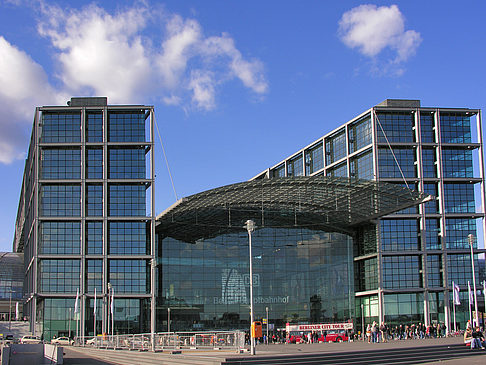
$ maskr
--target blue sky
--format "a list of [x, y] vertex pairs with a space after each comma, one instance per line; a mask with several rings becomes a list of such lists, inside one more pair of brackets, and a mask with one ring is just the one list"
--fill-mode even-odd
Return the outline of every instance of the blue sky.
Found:
[[[484, 23], [486, 1], [364, 1], [222, 1], [42, 1], [0, 0], [0, 188], [2, 192], [2, 208], [0, 212], [0, 251], [11, 250], [24, 163], [35, 107], [41, 105], [63, 105], [72, 96], [90, 95], [107, 96], [112, 104], [142, 103], [155, 106], [157, 119], [179, 197], [248, 179], [365, 110], [387, 98], [421, 99], [423, 106], [485, 108], [484, 88], [486, 55]], [[175, 201], [160, 146], [156, 145], [156, 209], [158, 214]]]

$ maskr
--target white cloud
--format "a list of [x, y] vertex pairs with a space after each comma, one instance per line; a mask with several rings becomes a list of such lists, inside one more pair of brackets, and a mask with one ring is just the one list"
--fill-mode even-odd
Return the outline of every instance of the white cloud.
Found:
[[413, 30], [405, 31], [405, 22], [404, 17], [396, 5], [378, 7], [375, 5], [362, 5], [352, 9], [348, 12], [344, 13], [339, 23], [339, 35], [344, 44], [351, 48], [357, 48], [359, 52], [368, 57], [374, 58], [384, 50], [388, 48], [396, 53], [395, 57], [390, 61], [397, 64], [407, 60], [410, 56], [414, 55], [421, 41], [420, 33]]
[[214, 108], [215, 102], [215, 84], [214, 75], [210, 72], [205, 71], [201, 70], [193, 70], [191, 73], [191, 79], [189, 83], [189, 88], [193, 93], [192, 99], [195, 105], [200, 108], [208, 110]]
[[[216, 107], [216, 85], [235, 78], [241, 80], [244, 86], [258, 94], [264, 94], [268, 88], [263, 73], [263, 67], [259, 61], [247, 61], [236, 48], [232, 39], [227, 36], [206, 38], [200, 25], [195, 19], [185, 19], [178, 15], [150, 9], [147, 4], [142, 3], [110, 15], [103, 9], [93, 4], [80, 10], [65, 11], [57, 7], [43, 5], [43, 20], [38, 27], [41, 35], [47, 37], [56, 49], [56, 57], [61, 67], [59, 76], [68, 90], [74, 94], [85, 94], [108, 95], [111, 102], [146, 102], [147, 98], [156, 98], [170, 105], [182, 105], [189, 102], [198, 109], [210, 110]], [[146, 31], [150, 26], [159, 27], [156, 34], [152, 29], [149, 37]], [[208, 51], [208, 44], [212, 39], [220, 40]]]
[[45, 73], [41, 66], [33, 61], [28, 55], [11, 44], [4, 38], [0, 36], [0, 110], [3, 110], [0, 114], [0, 162], [9, 163], [25, 154], [25, 145], [33, 119], [35, 106], [62, 102], [62, 95], [56, 93], [50, 86]]
[[[0, 146], [0, 162], [7, 163], [23, 156], [36, 106], [43, 105], [63, 104], [72, 95], [87, 95], [108, 96], [111, 103], [143, 103], [161, 101], [168, 105], [178, 105], [186, 111], [190, 108], [210, 110], [217, 106], [217, 92], [220, 86], [231, 80], [238, 80], [251, 91], [259, 95], [266, 94], [268, 87], [260, 60], [247, 60], [236, 47], [233, 39], [227, 35], [206, 37], [200, 24], [195, 19], [186, 19], [176, 14], [170, 14], [141, 1], [112, 14], [95, 4], [79, 9], [62, 8], [40, 1], [38, 32], [50, 42], [55, 63], [55, 70], [51, 78], [56, 81], [56, 87], [51, 84], [44, 69], [25, 52], [19, 49], [0, 36]], [[13, 5], [18, 0], [9, 0]]]

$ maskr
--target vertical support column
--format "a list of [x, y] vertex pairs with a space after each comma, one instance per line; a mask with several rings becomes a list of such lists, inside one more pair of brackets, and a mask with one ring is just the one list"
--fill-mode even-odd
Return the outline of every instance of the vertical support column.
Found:
[[[421, 257], [423, 277], [424, 295], [423, 301], [424, 325], [427, 327], [430, 323], [428, 284], [427, 256], [426, 245], [427, 244], [425, 235], [426, 227], [425, 210], [423, 205], [419, 205], [419, 212], [420, 216], [419, 221], [419, 228], [420, 250], [422, 253]], [[415, 138], [418, 143], [417, 152], [417, 172], [419, 180], [419, 185], [418, 187], [419, 191], [424, 191], [424, 175], [423, 171], [422, 148], [421, 130], [420, 115], [421, 117], [420, 109], [415, 109], [415, 116], [414, 120], [415, 126]]]
[[[481, 213], [486, 213], [486, 196], [485, 177], [484, 154], [483, 145], [482, 122], [481, 110], [478, 110], [476, 116], [478, 139], [479, 147], [478, 152], [479, 168], [479, 172], [481, 181], [480, 185], [481, 191]], [[484, 216], [482, 219], [482, 225], [483, 235], [486, 234], [486, 219]], [[483, 240], [482, 248], [486, 248]], [[480, 248], [479, 241], [478, 242], [477, 248]], [[477, 236], [479, 237], [479, 233]]]
[[[377, 240], [376, 245], [377, 253], [377, 263], [378, 285], [378, 292], [379, 320], [380, 323], [384, 321], [385, 310], [383, 300], [383, 280], [382, 263], [383, 261], [381, 247], [381, 230], [380, 228], [381, 224], [381, 220], [378, 220], [376, 226], [376, 234]], [[377, 134], [376, 111], [374, 107], [370, 109], [370, 111], [372, 138], [373, 170], [374, 178], [375, 182], [380, 180], [378, 165], [378, 141]]]
[[151, 312], [150, 319], [152, 338], [152, 351], [155, 351], [155, 339], [154, 335], [156, 331], [156, 299], [155, 295], [156, 287], [155, 283], [156, 277], [156, 249], [155, 245], [156, 241], [155, 236], [155, 186], [154, 145], [154, 110], [152, 106], [150, 110], [150, 141], [151, 145], [150, 156], [150, 170], [151, 192], [150, 200], [151, 200], [150, 224], [151, 256], [151, 281], [150, 285], [151, 291]]
[[86, 278], [85, 245], [85, 228], [86, 206], [86, 194], [85, 173], [84, 169], [85, 163], [85, 158], [84, 154], [85, 150], [85, 124], [86, 112], [85, 108], [82, 108], [80, 117], [81, 139], [81, 167], [81, 203], [80, 201], [81, 209], [81, 223], [80, 262], [80, 334], [81, 338], [85, 336], [85, 331], [86, 299], [86, 290], [84, 277]]
[[446, 224], [445, 219], [444, 182], [444, 177], [442, 167], [442, 144], [440, 120], [440, 110], [436, 108], [434, 115], [434, 120], [436, 129], [437, 149], [437, 162], [438, 160], [437, 170], [439, 181], [438, 187], [439, 201], [440, 225], [440, 229], [442, 240], [442, 257], [444, 288], [444, 311], [445, 323], [448, 332], [450, 329], [450, 317], [449, 294], [449, 284], [447, 258], [447, 238], [445, 234], [445, 228]]
[[109, 303], [108, 296], [108, 286], [107, 286], [109, 278], [108, 265], [108, 212], [108, 185], [107, 181], [108, 177], [108, 144], [107, 146], [108, 138], [108, 109], [106, 106], [103, 110], [103, 276], [102, 284], [103, 296], [102, 323], [102, 333], [107, 333], [108, 325], [108, 310], [109, 312], [108, 303]]
[[32, 244], [33, 244], [33, 259], [31, 264], [32, 276], [32, 311], [31, 324], [33, 335], [43, 335], [41, 334], [37, 334], [37, 296], [39, 291], [38, 278], [38, 247], [39, 243], [38, 236], [40, 220], [39, 221], [40, 213], [39, 199], [40, 195], [39, 172], [40, 150], [39, 146], [41, 133], [40, 128], [40, 122], [42, 115], [40, 108], [36, 108], [36, 112], [34, 122], [34, 137], [35, 149], [33, 158], [35, 162], [34, 179], [34, 228]]

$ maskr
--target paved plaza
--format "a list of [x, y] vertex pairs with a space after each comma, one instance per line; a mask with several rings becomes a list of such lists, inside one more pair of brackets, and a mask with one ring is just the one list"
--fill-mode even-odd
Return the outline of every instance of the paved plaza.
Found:
[[[404, 360], [413, 362], [413, 355], [408, 355], [412, 349], [418, 352], [432, 352], [431, 348], [435, 347], [443, 349], [451, 348], [451, 353], [458, 348], [462, 349], [462, 337], [419, 340], [393, 341], [385, 343], [370, 344], [361, 342], [345, 343], [297, 344], [274, 344], [257, 346], [257, 354], [252, 359], [259, 360], [259, 363], [273, 364], [286, 363], [285, 356], [290, 356], [306, 358], [314, 354], [322, 354], [333, 355], [340, 354], [352, 356], [356, 352], [355, 362], [358, 364], [363, 353], [372, 358], [379, 354], [383, 355], [391, 351], [396, 355], [403, 353]], [[210, 349], [182, 350], [180, 354], [172, 354], [170, 350], [156, 353], [119, 350], [100, 350], [88, 348], [65, 347], [65, 365], [71, 365], [92, 364], [96, 365], [109, 364], [142, 364], [146, 365], [153, 364], [187, 364], [216, 365], [228, 363], [238, 363], [238, 359], [244, 360], [250, 358], [249, 353], [237, 354], [235, 350], [214, 350]], [[467, 350], [461, 354], [453, 355], [459, 357], [449, 360], [433, 361], [426, 364], [470, 364], [477, 365], [486, 363], [486, 350]], [[375, 363], [387, 363], [382, 359]], [[318, 359], [311, 361], [318, 365]], [[308, 360], [301, 363], [312, 363]], [[474, 351], [474, 357], [470, 352]]]

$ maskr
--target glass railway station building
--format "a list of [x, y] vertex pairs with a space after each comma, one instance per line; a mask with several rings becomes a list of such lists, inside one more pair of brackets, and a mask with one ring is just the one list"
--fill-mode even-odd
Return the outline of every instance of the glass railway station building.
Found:
[[[21, 192], [13, 250], [24, 254], [24, 314], [30, 318], [32, 330], [48, 339], [53, 336], [74, 335], [78, 318], [82, 336], [111, 332], [109, 324], [113, 318], [115, 334], [167, 331], [167, 316], [170, 309], [170, 330], [249, 329], [249, 267], [248, 234], [242, 226], [250, 218], [258, 225], [252, 236], [255, 319], [266, 318], [279, 329], [287, 323], [353, 322], [359, 331], [363, 315], [365, 323], [384, 320], [392, 324], [451, 322], [451, 281], [460, 285], [462, 305], [456, 308], [456, 321], [463, 325], [468, 316], [466, 281], [472, 281], [468, 234], [474, 234], [474, 254], [477, 286], [484, 278], [484, 172], [480, 111], [476, 109], [424, 108], [415, 100], [388, 100], [370, 109], [248, 181], [214, 189], [181, 199], [156, 217], [155, 206], [153, 156], [154, 109], [149, 105], [108, 105], [106, 98], [72, 98], [69, 106], [37, 107]], [[479, 311], [484, 311], [483, 296], [478, 296]], [[93, 325], [96, 292], [96, 332]], [[109, 303], [112, 297], [114, 302], [112, 319]], [[73, 313], [77, 296], [79, 313]]]

